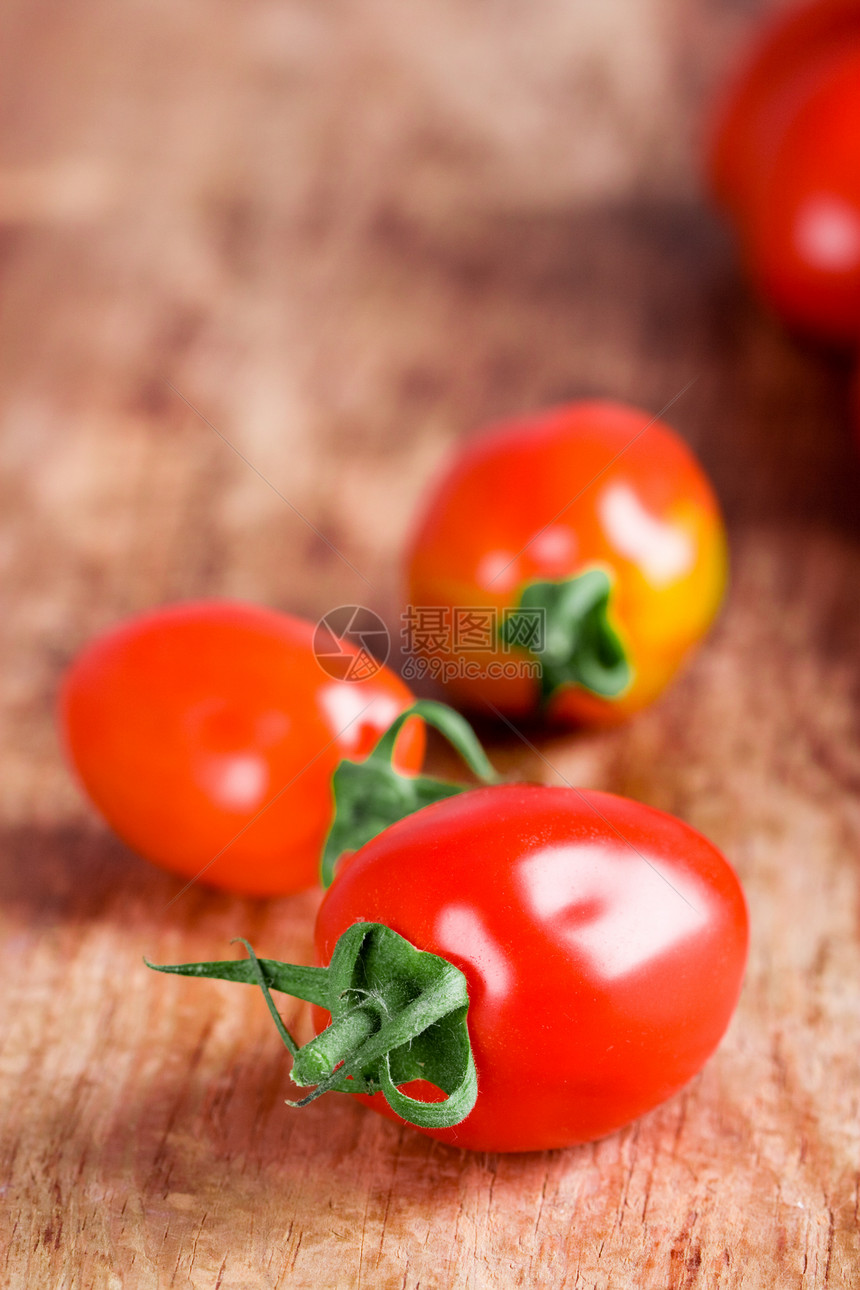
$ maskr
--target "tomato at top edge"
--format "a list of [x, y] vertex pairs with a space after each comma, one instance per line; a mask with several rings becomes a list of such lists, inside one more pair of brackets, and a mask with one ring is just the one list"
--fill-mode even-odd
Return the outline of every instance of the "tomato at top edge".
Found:
[[[689, 448], [669, 427], [634, 408], [605, 400], [569, 405], [498, 426], [468, 442], [427, 497], [407, 557], [412, 634], [410, 667], [441, 680], [459, 702], [475, 709], [522, 717], [539, 711], [562, 723], [611, 724], [637, 711], [657, 697], [710, 626], [720, 606], [727, 580], [727, 547], [721, 515], [710, 483]], [[530, 626], [545, 638], [527, 641]]]
[[794, 327], [835, 343], [860, 341], [860, 31], [842, 54], [831, 59], [810, 84], [802, 104], [788, 122], [771, 156], [750, 186], [739, 234], [751, 277], [764, 298]]
[[[331, 777], [340, 759], [364, 759], [391, 721], [414, 701], [408, 688], [385, 666], [364, 680], [337, 679], [322, 669], [313, 652], [314, 625], [302, 619], [250, 604], [206, 600], [163, 607], [125, 622], [94, 640], [75, 659], [64, 678], [60, 698], [60, 720], [67, 753], [90, 799], [119, 836], [140, 855], [183, 877], [242, 894], [265, 896], [291, 893], [317, 884], [322, 847], [332, 818]], [[400, 770], [418, 771], [425, 743], [422, 722], [408, 722], [396, 749]]]
[[787, 124], [826, 65], [860, 40], [860, 0], [815, 0], [810, 4], [789, 7], [767, 22], [754, 35], [752, 45], [735, 76], [730, 78], [714, 114], [707, 151], [707, 163], [710, 187], [718, 203], [742, 218], [748, 193], [776, 147]]

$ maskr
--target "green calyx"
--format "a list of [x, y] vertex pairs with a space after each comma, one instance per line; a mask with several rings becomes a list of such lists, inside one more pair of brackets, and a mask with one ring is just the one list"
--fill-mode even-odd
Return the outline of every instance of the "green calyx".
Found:
[[[293, 1057], [292, 1080], [302, 1087], [314, 1086], [311, 1092], [289, 1106], [304, 1107], [327, 1091], [370, 1094], [381, 1092], [399, 1118], [424, 1129], [457, 1125], [471, 1112], [477, 1097], [477, 1079], [467, 1025], [468, 995], [465, 975], [444, 958], [419, 950], [384, 924], [356, 922], [338, 939], [328, 968], [306, 967], [258, 958], [250, 944], [243, 939], [248, 959], [149, 967], [161, 972], [234, 981], [260, 986], [283, 1042]], [[285, 1026], [271, 997], [274, 989], [328, 1009], [331, 1024], [307, 1044], [299, 1048]], [[425, 1103], [402, 1092], [400, 1086], [421, 1078], [446, 1093], [445, 1100]]]
[[[633, 672], [622, 642], [609, 619], [612, 584], [607, 571], [595, 566], [566, 581], [537, 581], [526, 585], [517, 606], [505, 617], [500, 629], [502, 640], [508, 645], [525, 647], [541, 665], [541, 697], [545, 703], [562, 687], [575, 685], [605, 699], [616, 698], [630, 685]], [[544, 641], [535, 641], [535, 627], [542, 610], [544, 620]]]
[[344, 853], [354, 852], [395, 822], [434, 802], [464, 792], [467, 786], [422, 775], [410, 776], [400, 774], [392, 763], [397, 738], [406, 722], [412, 717], [419, 717], [444, 735], [482, 783], [497, 783], [497, 777], [472, 729], [461, 715], [445, 705], [422, 699], [398, 716], [363, 762], [342, 761], [333, 774], [334, 817], [324, 848], [321, 864], [321, 883], [325, 888], [331, 884], [337, 862]]

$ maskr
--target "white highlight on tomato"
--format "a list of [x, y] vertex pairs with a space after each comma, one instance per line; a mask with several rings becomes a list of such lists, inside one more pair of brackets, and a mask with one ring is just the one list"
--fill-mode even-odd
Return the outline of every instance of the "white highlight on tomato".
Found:
[[561, 572], [569, 571], [576, 559], [577, 542], [576, 537], [572, 530], [562, 525], [555, 524], [549, 526], [532, 539], [529, 545], [529, 549], [535, 561], [542, 565], [551, 566], [558, 566]]
[[467, 906], [449, 905], [439, 915], [434, 935], [441, 950], [466, 958], [473, 964], [483, 981], [487, 994], [491, 997], [505, 995], [512, 986], [511, 971], [506, 954], [497, 944], [476, 912]]
[[851, 271], [860, 264], [860, 213], [850, 205], [829, 194], [822, 194], [810, 198], [801, 206], [796, 215], [793, 229], [795, 245], [801, 257], [811, 265], [825, 271], [837, 273]]
[[673, 949], [707, 923], [706, 900], [693, 880], [672, 874], [671, 881], [620, 838], [617, 851], [604, 844], [556, 845], [532, 855], [520, 864], [519, 875], [526, 899], [540, 921], [555, 922], [559, 936], [584, 955], [604, 980], [614, 980], [635, 971], [639, 965]]
[[246, 810], [261, 806], [269, 783], [269, 771], [266, 760], [250, 752], [229, 754], [208, 758], [206, 774], [210, 790], [221, 806], [235, 810]]
[[614, 483], [604, 489], [598, 503], [600, 518], [615, 548], [638, 565], [652, 585], [659, 588], [668, 584], [687, 573], [694, 567], [696, 555], [694, 543], [690, 535], [655, 516], [645, 508], [632, 488], [625, 483]]
[[492, 551], [483, 556], [475, 571], [475, 580], [482, 589], [499, 594], [514, 588], [520, 582], [519, 559], [517, 553], [510, 551]]
[[357, 682], [335, 682], [320, 689], [319, 700], [334, 734], [340, 732], [339, 745], [348, 751], [359, 749], [364, 741], [366, 727], [370, 725], [382, 731], [393, 722], [404, 706], [392, 696], [382, 693], [369, 693], [367, 686]]

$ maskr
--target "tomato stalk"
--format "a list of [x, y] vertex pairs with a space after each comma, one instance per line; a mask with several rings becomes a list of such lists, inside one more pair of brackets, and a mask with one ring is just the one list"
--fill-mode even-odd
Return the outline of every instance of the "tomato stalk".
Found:
[[[450, 1127], [464, 1120], [477, 1099], [477, 1079], [467, 1025], [468, 995], [465, 975], [445, 958], [419, 950], [383, 923], [356, 922], [337, 941], [328, 967], [308, 967], [259, 958], [244, 938], [248, 959], [171, 965], [146, 964], [161, 972], [242, 982], [260, 987], [282, 1039], [293, 1058], [291, 1077], [300, 1087], [314, 1086], [311, 1092], [289, 1106], [302, 1108], [327, 1091], [369, 1094], [382, 1092], [390, 1107], [405, 1121], [422, 1128]], [[329, 1010], [331, 1025], [300, 1048], [281, 1020], [270, 991], [278, 990]], [[403, 1092], [400, 1086], [415, 1080], [424, 1080], [447, 1094], [443, 1101], [424, 1102]]]
[[633, 674], [623, 643], [609, 619], [612, 581], [605, 569], [594, 565], [571, 579], [555, 582], [537, 580], [526, 585], [515, 608], [505, 618], [500, 627], [501, 639], [509, 645], [522, 645], [533, 637], [536, 610], [545, 614], [545, 630], [542, 648], [527, 651], [540, 663], [542, 699], [545, 703], [560, 687], [575, 685], [603, 698], [616, 698], [630, 685]]
[[498, 778], [472, 728], [460, 714], [442, 703], [421, 699], [397, 717], [363, 762], [341, 761], [333, 774], [334, 817], [323, 851], [320, 876], [322, 885], [327, 888], [333, 879], [336, 863], [344, 853], [355, 851], [395, 822], [429, 804], [463, 792], [468, 786], [422, 775], [405, 776], [397, 771], [392, 762], [395, 746], [401, 730], [410, 718], [419, 717], [444, 735], [483, 784], [498, 783]]

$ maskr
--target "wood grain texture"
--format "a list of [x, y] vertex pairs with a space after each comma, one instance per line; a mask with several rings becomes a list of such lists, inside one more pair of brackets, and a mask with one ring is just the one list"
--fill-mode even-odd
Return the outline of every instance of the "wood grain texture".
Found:
[[[860, 948], [860, 473], [849, 442], [845, 370], [796, 344], [748, 301], [725, 238], [698, 197], [697, 142], [703, 102], [761, 9], [713, 0], [607, 0], [605, 4], [360, 0], [146, 0], [7, 3], [15, 58], [6, 81], [0, 195], [3, 241], [0, 846], [3, 1285], [32, 1288], [463, 1287], [851, 1288], [860, 1282], [858, 1081]], [[592, 1147], [520, 1157], [481, 1156], [444, 1148], [335, 1097], [290, 1114], [285, 1061], [260, 997], [225, 985], [153, 978], [140, 961], [217, 957], [237, 933], [269, 955], [308, 959], [315, 896], [257, 904], [194, 889], [172, 904], [179, 885], [127, 853], [86, 811], [62, 766], [51, 715], [57, 679], [77, 646], [102, 627], [156, 602], [203, 594], [240, 595], [310, 615], [359, 599], [398, 619], [398, 551], [424, 481], [455, 439], [485, 420], [582, 393], [610, 393], [655, 411], [697, 377], [669, 416], [698, 450], [722, 494], [732, 529], [735, 581], [726, 614], [705, 649], [663, 702], [622, 731], [538, 738], [540, 753], [566, 777], [676, 811], [723, 846], [743, 875], [754, 921], [751, 966], [739, 1013], [717, 1055], [683, 1094], [630, 1128]], [[513, 737], [493, 740], [497, 763], [550, 782], [551, 768]], [[290, 509], [170, 387], [180, 391], [298, 510]], [[361, 578], [301, 518], [305, 515], [361, 573]]]

